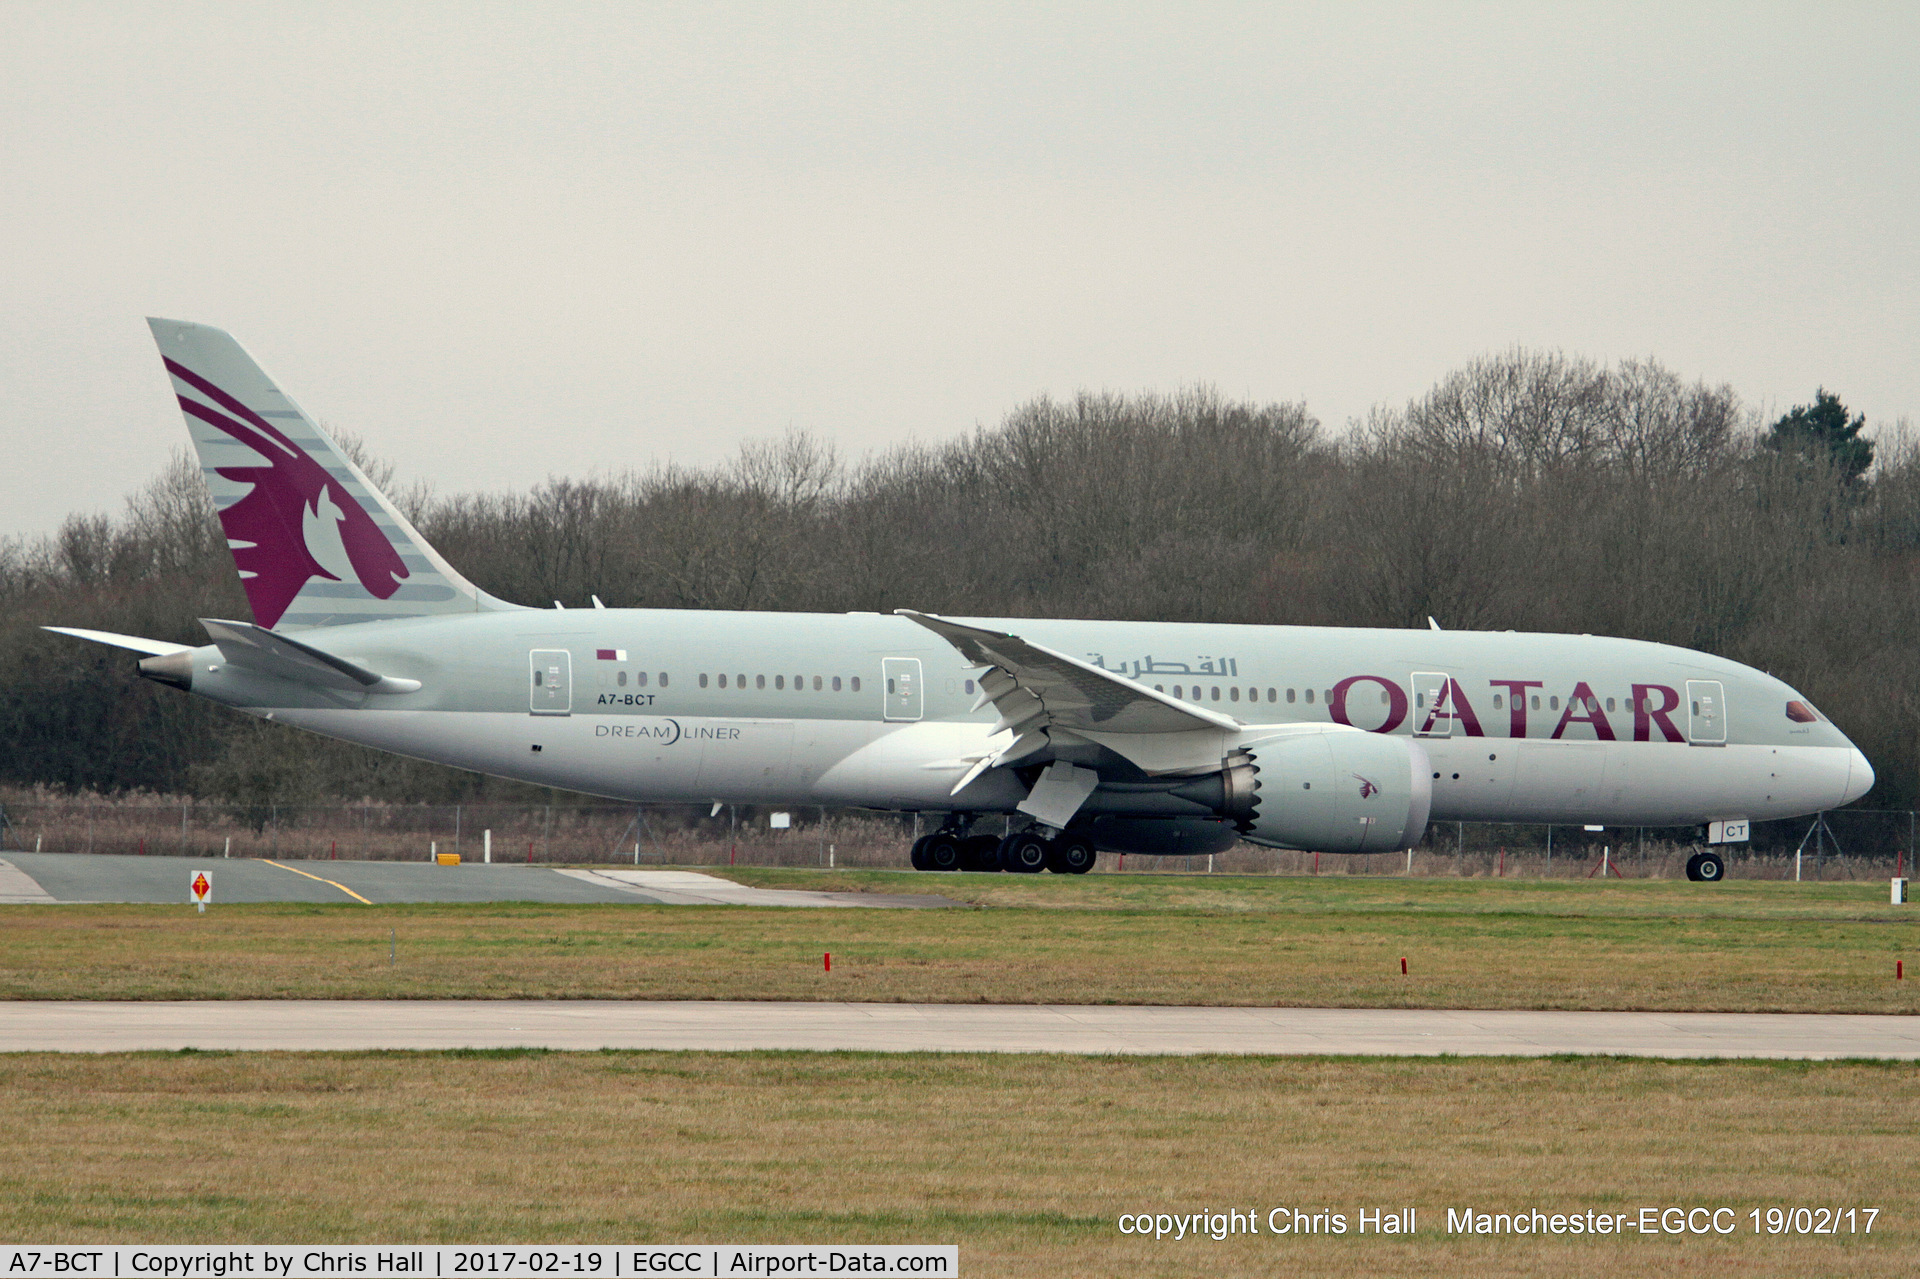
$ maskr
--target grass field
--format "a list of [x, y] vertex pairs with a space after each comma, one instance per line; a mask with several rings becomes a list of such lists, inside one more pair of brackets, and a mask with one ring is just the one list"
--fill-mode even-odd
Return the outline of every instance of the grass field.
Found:
[[[973, 1055], [543, 1053], [162, 1055], [0, 1057], [0, 1236], [19, 1241], [607, 1241], [958, 1242], [967, 1275], [1559, 1274], [1671, 1273], [1909, 1275], [1920, 1269], [1920, 1242], [1909, 1184], [1920, 1150], [1908, 1103], [1920, 1081], [1914, 1065], [1542, 1060], [1140, 1059]], [[1734, 1208], [1741, 1226], [1731, 1237], [1481, 1238], [1447, 1235], [1445, 1209], [1618, 1213], [1673, 1205]], [[1346, 1213], [1347, 1236], [1142, 1239], [1117, 1232], [1120, 1213], [1272, 1210]], [[1872, 1236], [1783, 1237], [1752, 1233], [1748, 1210], [1801, 1205], [1881, 1207]], [[1360, 1208], [1418, 1208], [1420, 1232], [1408, 1239], [1352, 1233]]]
[[[1920, 980], [1893, 981], [1896, 960], [1920, 959], [1914, 909], [1889, 907], [1880, 886], [1839, 884], [1416, 880], [1299, 877], [914, 875], [876, 872], [740, 871], [734, 877], [757, 884], [879, 891], [938, 888], [977, 909], [861, 911], [649, 906], [427, 905], [405, 906], [218, 905], [201, 917], [186, 906], [0, 906], [0, 998], [335, 998], [422, 997], [830, 999], [931, 1002], [1168, 1003], [1333, 1006], [1920, 1012]], [[835, 954], [834, 972], [822, 973], [823, 951]], [[390, 929], [399, 961], [388, 965]]]

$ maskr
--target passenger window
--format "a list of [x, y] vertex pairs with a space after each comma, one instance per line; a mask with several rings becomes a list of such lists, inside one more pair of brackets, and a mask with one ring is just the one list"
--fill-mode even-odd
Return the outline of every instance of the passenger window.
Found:
[[1165, 693], [1165, 690], [1163, 686], [1157, 684], [1153, 686], [1155, 692]]
[[784, 690], [785, 684], [785, 679], [784, 675], [776, 675], [775, 680], [775, 686], [776, 690]]
[[728, 688], [728, 677], [723, 673], [718, 675], [718, 688], [723, 689]]
[[622, 670], [617, 673], [617, 685], [624, 688], [628, 682], [628, 673]]
[[887, 692], [891, 695], [896, 692], [895, 684], [895, 680], [890, 677], [887, 681]]
[[831, 685], [832, 691], [839, 692], [842, 687], [842, 678], [837, 676], [832, 678]]
[[1219, 686], [1213, 686], [1211, 689], [1211, 700], [1216, 701], [1222, 700]]
[[707, 673], [701, 673], [698, 678], [698, 686], [703, 689], [708, 687], [709, 679]]
[[642, 671], [635, 674], [635, 682], [637, 687], [644, 688], [648, 686], [649, 678], [646, 672]]
[[1278, 690], [1272, 686], [1267, 689], [1267, 701], [1274, 704], [1278, 699]]
[[533, 677], [534, 686], [539, 687], [543, 686], [543, 674], [545, 673], [538, 669], [535, 669]]
[[660, 672], [658, 680], [659, 686], [665, 688], [669, 686], [669, 678], [667, 672]]
[[[1331, 690], [1322, 690], [1323, 701], [1330, 704], [1331, 700]], [[1387, 699], [1383, 691], [1383, 704]]]
[[742, 690], [746, 689], [746, 677], [743, 673], [736, 676], [736, 687]]
[[964, 681], [964, 690], [966, 694], [971, 695], [975, 693], [975, 685], [973, 680], [969, 679]]
[[823, 686], [823, 678], [817, 675], [813, 677], [812, 684], [813, 691], [821, 691]]
[[1315, 699], [1315, 691], [1310, 688], [1305, 691], [1305, 699], [1307, 704], [1313, 704]]
[[1492, 699], [1492, 703], [1493, 709], [1498, 710], [1503, 709], [1503, 697], [1499, 694], [1495, 694]]
[[1531, 697], [1531, 709], [1537, 711], [1541, 709], [1540, 698], [1537, 694]]
[[1615, 699], [1610, 697], [1606, 701], [1606, 708], [1608, 712], [1613, 712], [1615, 709]]
[[762, 674], [755, 677], [755, 685], [756, 689], [764, 689], [766, 686], [766, 677]]
[[856, 692], [861, 691], [861, 682], [860, 677], [855, 676], [850, 678], [850, 685], [851, 691]]
[[1237, 703], [1240, 699], [1240, 691], [1237, 686], [1230, 688], [1230, 700]]
[[1296, 700], [1296, 690], [1289, 687], [1286, 691], [1286, 702], [1292, 705]]
[[1549, 699], [1549, 709], [1556, 710], [1560, 709], [1559, 700], [1556, 694]]

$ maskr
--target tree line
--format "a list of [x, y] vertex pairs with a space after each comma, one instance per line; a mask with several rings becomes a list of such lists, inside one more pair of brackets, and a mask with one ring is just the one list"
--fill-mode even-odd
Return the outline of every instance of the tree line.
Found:
[[[527, 493], [436, 496], [419, 486], [396, 492], [389, 467], [355, 456], [449, 560], [484, 589], [516, 603], [688, 608], [833, 611], [911, 608], [959, 614], [1377, 626], [1537, 630], [1623, 635], [1702, 649], [1768, 670], [1804, 691], [1874, 760], [1879, 780], [1866, 805], [1909, 808], [1920, 798], [1919, 648], [1920, 452], [1900, 427], [1867, 434], [1830, 392], [1771, 422], [1727, 387], [1685, 381], [1650, 359], [1607, 365], [1563, 353], [1515, 350], [1476, 359], [1409, 403], [1329, 431], [1301, 404], [1235, 402], [1209, 389], [1037, 399], [949, 444], [904, 446], [854, 461], [804, 433], [753, 444], [711, 469], [660, 465], [599, 480], [551, 479]], [[196, 465], [184, 451], [115, 517], [73, 516], [53, 536], [0, 542], [0, 785], [182, 792], [224, 801], [514, 798], [512, 785], [276, 729], [136, 679], [130, 658], [39, 631], [41, 624], [77, 625], [202, 644], [199, 616], [250, 616]]]

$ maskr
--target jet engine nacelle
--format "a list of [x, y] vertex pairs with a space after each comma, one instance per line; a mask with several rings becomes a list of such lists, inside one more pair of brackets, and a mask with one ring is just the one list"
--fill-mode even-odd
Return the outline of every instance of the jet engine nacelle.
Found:
[[1409, 848], [1423, 836], [1431, 807], [1432, 777], [1428, 754], [1416, 740], [1355, 730], [1333, 730], [1273, 738], [1242, 747], [1230, 761], [1226, 773], [1228, 797], [1237, 797], [1242, 834], [1249, 842], [1276, 847], [1343, 853], [1381, 852]]

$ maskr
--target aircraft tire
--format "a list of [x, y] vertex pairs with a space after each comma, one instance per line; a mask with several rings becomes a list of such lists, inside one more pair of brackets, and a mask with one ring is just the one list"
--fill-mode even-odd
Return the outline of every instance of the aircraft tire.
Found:
[[960, 841], [961, 855], [960, 869], [979, 872], [994, 872], [1000, 869], [997, 857], [999, 839], [986, 835], [968, 837]]
[[924, 847], [921, 855], [928, 870], [939, 872], [957, 871], [965, 868], [962, 841], [950, 835], [938, 833], [924, 838]]
[[1084, 874], [1090, 872], [1097, 860], [1097, 852], [1089, 842], [1077, 836], [1063, 835], [1051, 842], [1047, 862], [1047, 870], [1057, 874]]
[[1046, 869], [1052, 854], [1050, 841], [1033, 832], [1020, 832], [1006, 837], [1000, 841], [997, 852], [1000, 869], [1014, 873], [1037, 873]]
[[1725, 865], [1719, 854], [1711, 852], [1701, 852], [1690, 857], [1686, 865], [1688, 879], [1697, 882], [1718, 882], [1725, 878]]
[[931, 836], [922, 836], [913, 841], [910, 847], [910, 866], [917, 871], [926, 871], [932, 869], [925, 859], [925, 848]]

